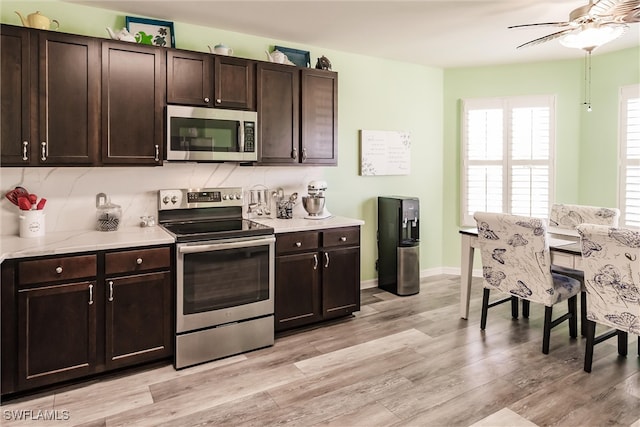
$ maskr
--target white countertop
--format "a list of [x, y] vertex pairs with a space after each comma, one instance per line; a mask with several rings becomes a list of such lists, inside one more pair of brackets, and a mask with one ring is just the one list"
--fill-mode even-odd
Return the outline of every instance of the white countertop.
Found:
[[[0, 236], [0, 263], [6, 259], [41, 256], [124, 248], [168, 244], [174, 243], [174, 238], [160, 227], [125, 227], [112, 232], [103, 232], [90, 230], [72, 231], [48, 233], [43, 237], [29, 238], [23, 238], [16, 236]], [[329, 218], [317, 220], [301, 218], [285, 219], [267, 219], [253, 220], [262, 224], [273, 227], [276, 233], [281, 233], [364, 225], [363, 220], [334, 216]]]
[[174, 242], [174, 238], [160, 227], [126, 227], [110, 232], [104, 232], [88, 230], [47, 233], [44, 237], [24, 238], [16, 236], [0, 236], [0, 262], [6, 259], [36, 256], [65, 254], [70, 253], [153, 245], [170, 244]]
[[251, 219], [254, 221], [274, 228], [276, 234], [282, 233], [302, 231], [315, 230], [353, 226], [362, 226], [365, 222], [362, 220], [336, 216], [323, 219], [310, 219], [302, 218], [282, 219]]

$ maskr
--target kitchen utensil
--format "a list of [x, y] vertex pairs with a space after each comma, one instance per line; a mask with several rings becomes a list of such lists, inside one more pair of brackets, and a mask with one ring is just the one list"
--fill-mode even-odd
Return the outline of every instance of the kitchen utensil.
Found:
[[324, 181], [315, 180], [309, 182], [307, 189], [308, 189], [308, 196], [303, 196], [302, 200], [303, 202], [303, 206], [309, 215], [305, 218], [310, 219], [321, 219], [328, 218], [332, 216], [325, 208], [326, 201], [325, 196], [325, 192], [327, 188], [327, 183]]
[[22, 210], [19, 216], [19, 236], [24, 238], [29, 237], [40, 237], [45, 235], [45, 213], [41, 210]]
[[13, 204], [17, 206], [18, 206], [18, 197], [14, 189], [5, 194], [5, 197]]
[[34, 205], [37, 203], [38, 197], [36, 194], [33, 194], [31, 193], [27, 196], [31, 204]]
[[111, 203], [110, 198], [104, 193], [98, 193], [96, 196], [96, 205], [97, 211], [96, 215], [97, 219], [97, 231], [115, 231], [118, 229], [122, 214], [121, 206], [116, 204]]
[[36, 209], [39, 210], [43, 210], [44, 207], [47, 201], [47, 199], [43, 198], [41, 198], [37, 204]]
[[29, 197], [21, 196], [19, 197], [18, 198], [18, 207], [22, 210], [31, 210], [32, 205], [28, 198]]

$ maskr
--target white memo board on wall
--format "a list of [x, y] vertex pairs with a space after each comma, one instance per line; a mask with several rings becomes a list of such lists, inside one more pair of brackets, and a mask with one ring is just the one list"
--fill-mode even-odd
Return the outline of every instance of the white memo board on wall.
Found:
[[361, 162], [360, 175], [365, 176], [388, 175], [410, 175], [410, 149], [411, 141], [409, 132], [389, 131], [360, 130], [361, 154]]

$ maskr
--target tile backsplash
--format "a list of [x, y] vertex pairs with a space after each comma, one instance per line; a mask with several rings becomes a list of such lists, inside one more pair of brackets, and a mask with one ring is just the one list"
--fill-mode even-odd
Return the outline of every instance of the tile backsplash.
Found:
[[[122, 206], [121, 226], [126, 227], [139, 225], [141, 215], [157, 215], [157, 193], [158, 189], [221, 187], [241, 187], [246, 191], [259, 184], [273, 189], [281, 187], [287, 195], [296, 192], [301, 196], [306, 194], [307, 182], [316, 179], [323, 179], [323, 167], [284, 167], [240, 166], [234, 163], [167, 163], [161, 167], [96, 167], [88, 168], [64, 167], [0, 168], [0, 188], [3, 197], [0, 203], [0, 235], [18, 235], [19, 209], [3, 196], [16, 186], [23, 186], [30, 192], [47, 199], [45, 210], [46, 232], [81, 230], [91, 230], [96, 228], [96, 193], [107, 193], [112, 203]], [[300, 198], [294, 209], [294, 216], [305, 216]]]

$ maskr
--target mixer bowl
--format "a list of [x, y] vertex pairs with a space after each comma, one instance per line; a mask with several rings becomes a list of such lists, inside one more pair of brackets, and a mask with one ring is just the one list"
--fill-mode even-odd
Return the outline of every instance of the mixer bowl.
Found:
[[302, 196], [302, 200], [303, 206], [309, 215], [314, 216], [319, 214], [323, 211], [325, 204], [325, 197]]

